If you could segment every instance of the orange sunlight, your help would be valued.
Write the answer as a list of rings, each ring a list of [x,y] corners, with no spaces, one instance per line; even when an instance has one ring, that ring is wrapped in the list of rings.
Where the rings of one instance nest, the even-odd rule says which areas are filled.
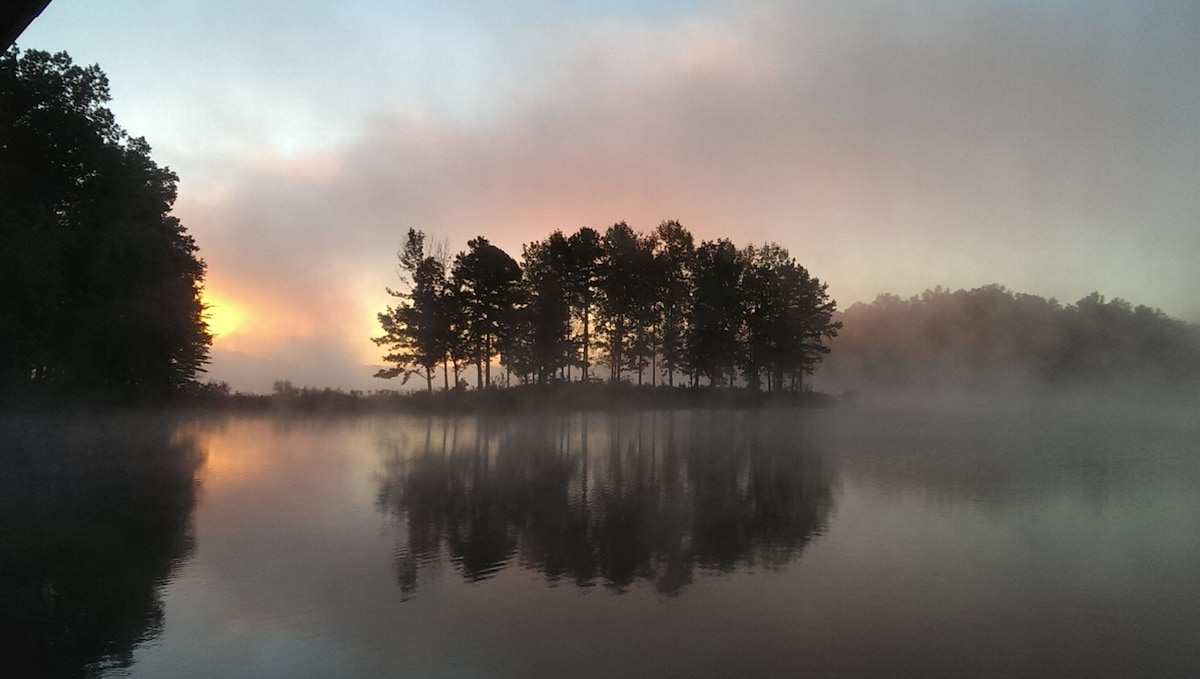
[[[205,451],[204,463],[198,473],[200,480],[210,489],[232,483],[244,482],[260,474],[267,466],[267,461],[261,453],[262,447],[259,441],[254,437],[240,436],[241,446],[231,446],[231,440],[238,441],[239,437],[230,432],[228,427],[223,425],[218,427],[206,426],[194,426],[187,429],[186,434],[195,438],[199,449]]]
[[[210,289],[205,289],[203,293],[203,299],[206,307],[205,316],[209,331],[215,338],[222,338],[234,334],[244,325],[246,318],[246,313],[243,308],[222,295],[214,292]]]

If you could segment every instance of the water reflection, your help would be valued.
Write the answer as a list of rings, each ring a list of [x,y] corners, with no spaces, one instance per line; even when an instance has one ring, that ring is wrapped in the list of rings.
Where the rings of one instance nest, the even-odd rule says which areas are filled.
[[[682,592],[697,571],[724,572],[754,568],[777,568],[798,557],[807,543],[824,530],[833,504],[828,471],[795,417],[781,411],[717,417],[701,412],[538,416],[497,419],[428,419],[422,436],[386,440],[378,503],[398,520],[401,541],[394,558],[400,588],[407,596],[416,593],[423,574],[445,558],[469,581],[484,579],[513,564],[543,573],[551,583],[570,582],[585,588],[599,583],[620,593],[642,580],[666,595]]]
[[[1042,409],[1007,407],[982,412],[965,407],[953,412],[924,411],[918,408],[883,408],[866,411],[832,412],[821,421],[815,436],[828,438],[837,449],[838,469],[843,479],[868,480],[879,488],[896,491],[919,490],[927,501],[948,505],[966,503],[991,512],[1006,512],[1030,503],[1069,497],[1098,510],[1130,494],[1144,493],[1147,483],[1161,483],[1161,466],[1169,466],[1173,480],[1195,479],[1197,470],[1192,461],[1197,435],[1193,412],[1182,418],[1170,413],[1127,412],[1093,413],[1063,407]]]
[[[202,459],[194,440],[167,423],[142,416],[135,422],[128,418],[0,420],[0,467],[0,631],[0,675],[18,677],[57,677],[88,676],[131,665],[134,646],[161,633],[164,621],[160,589],[194,546],[190,522],[197,495],[195,473]]]

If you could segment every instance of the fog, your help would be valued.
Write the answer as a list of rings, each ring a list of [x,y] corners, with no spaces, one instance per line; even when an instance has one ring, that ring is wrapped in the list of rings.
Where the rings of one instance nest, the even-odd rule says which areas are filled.
[[[1197,181],[1194,111],[1198,107],[1196,9],[1187,3],[1153,3],[1142,10],[1116,3],[1003,5],[760,2],[548,9],[539,3],[502,10],[467,2],[443,14],[402,6],[212,8],[170,4],[156,11],[151,27],[137,10],[100,12],[79,1],[55,0],[22,38],[21,47],[71,51],[80,63],[100,63],[113,83],[117,120],[153,145],[156,159],[181,173],[177,213],[202,247],[211,293],[243,308],[248,322],[217,339],[211,376],[245,390],[269,389],[238,355],[279,362],[270,378],[317,386],[368,388],[377,353],[368,341],[394,278],[393,255],[409,225],[450,241],[452,252],[482,232],[515,256],[523,243],[550,231],[627,221],[640,230],[674,217],[703,238],[734,232],[750,242],[779,241],[823,279],[843,308],[885,292],[907,296],[937,284],[967,288],[994,282],[1071,302],[1096,289],[1196,322]],[[221,36],[220,50],[203,36]]]
[[[221,677],[250,668],[302,677],[488,672],[501,677],[705,675],[838,675],[1129,676],[1150,665],[1169,676],[1190,676],[1200,664],[1195,652],[1200,471],[1195,454],[1200,435],[1191,413],[1032,399],[881,399],[864,396],[857,404],[821,409],[768,408],[457,414],[177,414],[171,417],[89,415],[0,421],[8,441],[1,527],[18,549],[0,561],[0,577],[19,605],[4,607],[6,667],[58,677],[104,675]]]
[[[1160,311],[1095,294],[1066,305],[1034,295],[1016,293],[995,285],[967,291],[931,290],[906,300],[882,294],[873,304],[856,304],[838,315],[845,326],[829,344],[831,352],[813,380],[818,387],[835,393],[852,392],[867,398],[884,398],[886,394],[941,404],[978,400],[1014,403],[1021,407],[1057,401],[1074,408],[1132,406],[1142,409],[1189,407],[1200,394],[1200,327],[1173,319]]]

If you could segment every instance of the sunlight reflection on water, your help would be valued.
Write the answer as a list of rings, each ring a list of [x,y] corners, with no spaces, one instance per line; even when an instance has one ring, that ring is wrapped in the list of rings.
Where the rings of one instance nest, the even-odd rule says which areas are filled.
[[[643,412],[474,417],[226,417],[11,427],[2,480],[6,628],[27,630],[5,642],[8,665],[33,676],[79,676],[81,667],[115,667],[134,676],[728,676],[732,675],[979,676],[1187,676],[1200,668],[1200,592],[1194,574],[1200,571],[1200,439],[1195,426],[1162,421],[1020,413],[932,415],[904,409],[861,409],[827,411]]]

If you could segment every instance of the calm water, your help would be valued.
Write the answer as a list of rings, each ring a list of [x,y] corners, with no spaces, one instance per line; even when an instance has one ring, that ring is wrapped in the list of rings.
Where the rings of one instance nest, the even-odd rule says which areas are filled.
[[[0,676],[264,677],[1085,676],[1200,677],[1200,428],[1185,417],[1136,417],[1117,410],[956,410],[939,412],[864,407],[817,411],[595,413],[551,416],[96,418],[2,422],[0,477]]]

